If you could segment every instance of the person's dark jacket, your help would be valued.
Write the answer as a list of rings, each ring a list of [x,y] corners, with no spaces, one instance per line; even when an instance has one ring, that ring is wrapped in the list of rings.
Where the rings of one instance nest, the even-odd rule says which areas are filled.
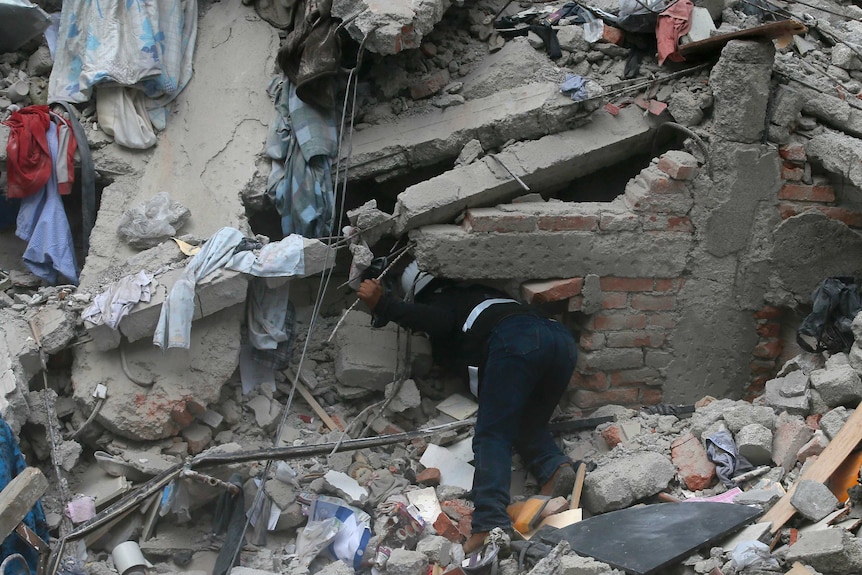
[[[488,337],[493,329],[503,318],[518,314],[535,313],[534,309],[529,306],[513,301],[493,305],[484,310],[466,332],[463,328],[473,309],[482,302],[489,299],[512,299],[501,291],[478,284],[462,284],[436,278],[418,294],[413,303],[401,301],[390,293],[385,293],[374,309],[375,325],[381,326],[392,321],[405,328],[426,333],[430,337],[435,361],[447,368],[464,368],[474,365],[481,370],[485,361]]]

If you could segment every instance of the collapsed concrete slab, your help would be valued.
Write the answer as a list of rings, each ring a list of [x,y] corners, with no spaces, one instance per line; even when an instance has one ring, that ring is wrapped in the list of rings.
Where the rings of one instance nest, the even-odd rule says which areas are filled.
[[[451,0],[417,0],[409,3],[393,2],[386,0],[338,0],[332,3],[332,16],[345,20],[356,17],[345,27],[352,38],[358,42],[363,42],[368,50],[384,55],[395,54],[404,50],[418,48],[424,36],[428,34],[441,19],[451,4]]]
[[[487,156],[481,160],[465,166],[461,166],[408,188],[399,195],[395,211],[397,232],[401,233],[424,225],[449,222],[465,209],[509,201],[524,190],[507,171],[506,167],[534,190],[539,191],[557,186],[623,160],[632,155],[632,150],[647,145],[655,127],[636,107],[625,108],[617,117],[602,113],[593,114],[590,122],[573,130],[550,135],[537,140],[516,143],[495,156],[498,160]]]
[[[601,102],[597,101],[579,103],[561,94],[557,85],[549,83],[534,83],[501,91],[487,97],[469,101],[460,106],[403,119],[394,124],[377,125],[358,132],[354,135],[350,160],[350,175],[354,180],[375,177],[382,179],[447,160],[456,158],[465,144],[472,139],[478,139],[485,150],[501,146],[510,139],[521,140],[534,139],[574,127]]]
[[[234,372],[238,363],[241,336],[240,327],[244,306],[237,305],[199,320],[192,325],[190,349],[170,349],[163,352],[147,340],[124,344],[120,351],[99,352],[93,343],[82,345],[77,350],[72,370],[73,396],[88,415],[94,407],[93,391],[98,383],[105,384],[108,396],[95,420],[113,433],[132,439],[155,440],[174,435],[194,421],[195,416],[204,414],[209,403],[218,400],[222,385]],[[134,383],[131,378],[146,384]]]

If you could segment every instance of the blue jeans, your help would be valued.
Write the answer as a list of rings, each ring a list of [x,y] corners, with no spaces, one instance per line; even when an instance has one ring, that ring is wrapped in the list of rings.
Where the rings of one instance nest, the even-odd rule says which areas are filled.
[[[506,511],[510,498],[512,447],[516,449],[532,474],[541,485],[547,482],[559,466],[570,461],[557,446],[547,428],[547,424],[569,383],[574,370],[577,356],[576,344],[569,330],[559,323],[533,315],[516,315],[504,319],[492,330],[488,343],[488,352],[480,386],[479,407],[473,443],[475,470],[473,493],[475,505],[472,521],[472,532],[489,531],[495,527],[510,528],[511,521]]]

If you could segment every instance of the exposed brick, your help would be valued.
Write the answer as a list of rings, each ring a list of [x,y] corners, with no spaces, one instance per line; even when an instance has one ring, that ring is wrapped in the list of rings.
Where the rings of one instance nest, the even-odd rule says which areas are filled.
[[[605,373],[601,372],[593,374],[585,374],[575,371],[571,380],[570,385],[576,389],[583,389],[593,391],[606,391],[609,387],[609,382]]]
[[[760,342],[755,348],[753,352],[754,357],[763,358],[775,359],[780,355],[783,348],[783,342],[779,339],[771,339],[771,340]]]
[[[623,292],[604,292],[602,295],[602,309],[619,309],[626,308],[628,296]]]
[[[613,315],[601,313],[601,312],[593,315],[589,323],[591,324],[590,328],[601,331],[605,331],[629,329],[643,329],[646,325],[646,314],[615,314]]]
[[[775,360],[757,359],[751,361],[749,365],[752,374],[771,374],[775,369]]]
[[[580,348],[586,351],[590,351],[603,348],[605,344],[606,335],[602,333],[590,332],[585,332],[581,334],[578,344],[579,343]]]
[[[788,181],[800,181],[803,179],[805,170],[803,166],[790,162],[784,162],[781,169],[781,179]]]
[[[625,36],[624,32],[621,29],[605,24],[602,30],[602,41],[622,46],[624,44]]]
[[[632,405],[638,403],[639,393],[639,388],[625,388],[613,389],[602,392],[594,392],[586,390],[578,390],[574,392],[573,402],[580,408],[596,408],[605,405],[611,404]]]
[[[174,407],[171,412],[171,417],[174,422],[176,422],[179,427],[183,428],[187,427],[193,423],[195,418],[193,414],[186,409],[185,402],[183,402]]]
[[[197,417],[203,415],[207,410],[206,405],[202,404],[194,399],[186,399],[186,408],[188,412]]]
[[[835,193],[832,186],[824,185],[812,185],[796,183],[787,183],[783,185],[778,194],[778,198],[782,200],[804,201],[830,203],[835,201]]]
[[[537,230],[537,217],[527,214],[516,214],[492,209],[485,209],[469,210],[465,217],[463,226],[466,230],[481,233],[495,232],[499,233],[516,232],[531,232]]]
[[[653,311],[661,311],[674,309],[676,301],[675,296],[660,296],[641,294],[636,294],[632,296],[631,307],[636,310]]]
[[[630,387],[636,385],[654,385],[661,380],[661,374],[657,369],[651,368],[638,368],[634,369],[614,371],[609,374],[610,388],[625,387]]]
[[[782,159],[798,162],[804,162],[807,160],[807,156],[804,145],[801,143],[789,143],[779,147],[779,154]]]
[[[661,156],[657,165],[658,169],[665,173],[673,179],[680,180],[690,180],[696,175],[697,167],[697,159],[685,152],[675,150],[666,153]]]
[[[653,193],[662,194],[670,193],[673,194],[679,194],[685,192],[685,184],[683,181],[672,179],[664,172],[656,169],[646,168],[640,172],[639,177],[642,178],[648,190]]]
[[[584,282],[583,277],[554,280],[527,282],[521,285],[521,290],[524,300],[530,303],[544,303],[566,299],[581,293]]]
[[[654,327],[670,329],[675,327],[677,323],[677,319],[673,315],[662,313],[649,314],[647,318],[647,327]]]
[[[472,516],[466,516],[458,521],[457,526],[458,530],[462,537],[466,538],[470,536],[472,532]]]
[[[607,347],[618,348],[641,347],[660,348],[664,343],[666,337],[664,333],[653,331],[622,331],[620,332],[614,332],[607,334]]]
[[[600,434],[606,443],[608,448],[612,449],[623,442],[625,438],[625,433],[619,425],[615,424],[611,424],[600,432]]]
[[[840,221],[853,228],[862,228],[862,212],[840,208],[833,206],[827,206],[815,204],[802,204],[786,202],[779,202],[779,214],[782,219],[787,219],[807,211],[815,210],[836,221]]]
[[[435,521],[434,520],[433,526],[437,534],[445,538],[454,543],[460,543],[464,540],[457,527],[445,513],[441,513]]]
[[[612,276],[600,277],[600,286],[603,291],[623,291],[634,292],[653,291],[655,281],[651,278],[624,278]]]
[[[705,450],[700,441],[693,434],[689,433],[674,441],[671,445],[671,458],[686,486],[691,490],[698,491],[708,488],[714,481],[716,477],[716,467],[709,459]]]
[[[663,402],[663,393],[661,389],[655,388],[651,388],[649,389],[642,389],[640,397],[641,397],[640,403],[643,405],[656,405]]]
[[[583,304],[584,300],[583,296],[579,295],[573,297],[568,300],[568,305],[567,309],[571,312],[581,311],[583,308]]]
[[[754,318],[759,320],[761,319],[770,320],[774,320],[779,319],[783,316],[783,311],[781,308],[773,306],[765,306],[753,314]]]
[[[662,293],[676,293],[681,289],[685,281],[683,278],[677,278],[673,279],[656,279],[654,291]]]
[[[757,326],[757,334],[762,337],[771,338],[776,338],[780,336],[781,325],[777,323],[771,322],[767,322]]]
[[[594,231],[598,229],[598,217],[595,215],[558,215],[556,216],[540,216],[538,220],[538,229],[548,231]]]
[[[441,474],[439,468],[427,468],[416,475],[416,482],[422,485],[431,486],[436,486],[440,484],[441,478]]]
[[[684,216],[657,214],[649,214],[644,217],[643,224],[643,229],[649,231],[662,231],[686,233],[694,233],[694,225],[688,216]]]
[[[626,207],[636,212],[683,214],[687,214],[693,205],[693,199],[689,193],[659,193],[649,190],[641,178],[635,178],[626,185],[623,201]],[[672,181],[680,185],[680,181]]]
[[[811,414],[805,418],[806,423],[811,429],[816,431],[821,429],[820,423],[822,418],[823,414]]]
[[[601,230],[610,231],[634,231],[640,229],[640,221],[637,215],[628,212],[622,213],[602,213],[600,217],[599,226]]]
[[[473,504],[464,499],[449,499],[444,501],[440,502],[441,508],[443,512],[455,521],[457,521],[466,516],[471,516],[474,510]]]

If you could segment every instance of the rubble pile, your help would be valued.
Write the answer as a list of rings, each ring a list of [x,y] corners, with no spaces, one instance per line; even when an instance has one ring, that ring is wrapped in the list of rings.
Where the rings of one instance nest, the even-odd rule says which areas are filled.
[[[16,261],[0,272],[0,410],[31,465],[43,468],[52,485],[43,499],[49,531],[81,562],[66,575],[128,573],[120,546],[133,541],[156,572],[256,575],[360,572],[418,575],[468,571],[462,546],[471,531],[472,423],[478,407],[455,378],[433,365],[429,340],[393,326],[376,329],[345,286],[357,278],[344,270],[343,237],[300,240],[302,269],[267,275],[224,264],[198,278],[195,254],[225,228],[248,245],[225,247],[224,260],[281,243],[254,231],[248,220],[275,212],[267,180],[275,167],[254,138],[272,111],[262,81],[288,33],[253,31],[267,12],[228,2],[206,7],[216,22],[201,27],[200,43],[209,56],[195,72],[241,68],[238,38],[254,36],[254,47],[271,52],[259,64],[232,78],[222,98],[208,83],[189,84],[189,92],[208,95],[213,107],[183,122],[217,125],[199,142],[180,121],[162,127],[165,142],[148,158],[119,145],[100,124],[93,102],[75,108],[106,188],[80,285],[46,285]],[[605,337],[586,316],[638,302],[642,327],[673,328],[678,320],[655,292],[689,280],[681,260],[698,260],[687,243],[701,224],[693,198],[707,199],[736,152],[767,155],[754,147],[769,144],[780,154],[780,219],[817,209],[857,230],[861,220],[829,203],[862,188],[862,8],[839,2],[695,2],[691,26],[678,50],[690,55],[659,64],[655,39],[614,24],[621,5],[607,0],[590,7],[591,20],[564,2],[424,1],[403,10],[362,2],[333,2],[360,62],[351,152],[334,159],[349,160],[351,184],[389,183],[423,170],[444,172],[378,197],[348,215],[368,245],[351,247],[354,267],[376,247],[408,232],[438,262],[446,255],[427,248],[435,224],[458,224],[458,236],[531,233],[557,245],[552,232],[623,231],[622,243],[669,255],[660,264],[622,255],[612,265],[648,267],[649,287],[614,271],[556,280],[573,258],[534,263],[528,248],[490,250],[507,260],[489,272],[450,250],[470,271],[526,290],[568,326],[582,320],[586,369],[600,365]],[[541,534],[647,504],[750,506],[764,515],[740,533],[719,533],[681,551],[657,573],[715,575],[779,573],[835,575],[862,571],[859,455],[852,450],[862,439],[862,321],[859,315],[850,353],[802,354],[780,363],[779,321],[758,323],[767,348],[751,362],[764,387],[752,402],[707,396],[692,406],[665,404],[654,382],[673,369],[658,332],[617,334],[608,356],[637,372],[621,385],[599,368],[577,375],[578,393],[558,412],[555,434],[584,477],[569,498],[535,499],[539,488],[517,459],[512,473],[513,521],[528,528],[500,538],[500,573],[599,575],[622,573],[626,565],[596,558],[568,540],[553,544]],[[619,201],[572,215],[561,191],[583,163],[613,164],[649,142],[666,122],[684,135],[684,149],[663,154],[631,180]],[[46,105],[52,54],[42,36],[0,56],[0,122],[26,106]],[[289,294],[295,320],[278,368],[262,369],[251,358],[249,310],[255,283],[268,293]],[[184,202],[170,230],[140,243],[121,240],[116,229],[145,192],[174,186]],[[763,278],[753,308],[780,302],[794,308],[807,285],[791,232],[784,228],[785,256],[755,254],[745,264],[784,263],[786,285]],[[154,348],[177,286],[191,285],[186,350]],[[133,285],[140,289],[111,326],[98,300]],[[0,123],[0,191],[5,189],[7,127]],[[761,208],[749,203],[722,215],[738,221]],[[719,259],[743,248],[709,245],[703,251]],[[240,176],[228,171],[235,153],[245,159]],[[542,510],[526,519],[517,515],[538,501]],[[519,176],[548,186],[533,193]],[[712,279],[737,273],[723,268],[704,274]],[[797,26],[776,32],[770,26],[789,19]],[[236,100],[250,108],[233,123]],[[858,241],[835,244],[850,254]],[[229,200],[208,195],[225,186]],[[573,12],[549,22],[566,5]],[[585,139],[575,129],[595,130]]]

